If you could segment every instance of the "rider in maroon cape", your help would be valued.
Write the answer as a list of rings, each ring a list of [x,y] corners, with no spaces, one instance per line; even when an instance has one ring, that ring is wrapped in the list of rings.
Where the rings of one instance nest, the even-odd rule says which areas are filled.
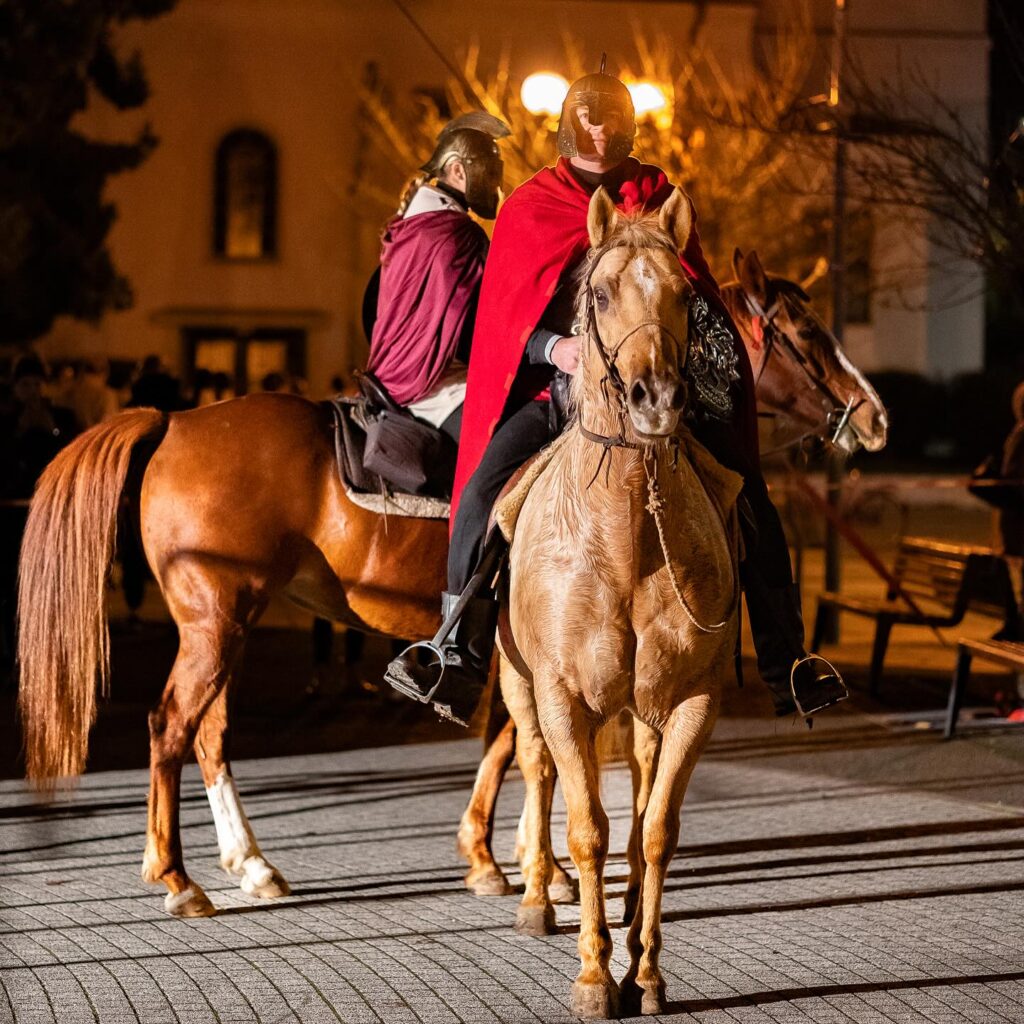
[[[470,364],[454,497],[447,593],[441,596],[446,621],[466,589],[472,593],[441,649],[443,664],[423,665],[412,647],[390,663],[385,678],[402,693],[432,702],[441,715],[466,724],[485,686],[493,647],[498,602],[487,591],[502,541],[486,527],[493,501],[515,470],[556,435],[566,378],[577,369],[581,341],[572,328],[577,269],[588,249],[587,216],[591,196],[602,185],[623,211],[656,210],[674,190],[662,170],[629,157],[635,134],[634,110],[627,88],[613,76],[598,72],[571,85],[562,109],[558,138],[561,159],[516,189],[498,214],[482,286]],[[680,261],[698,296],[691,313],[691,333],[710,357],[688,362],[727,368],[694,382],[699,401],[690,424],[697,438],[724,464],[744,476],[741,504],[746,558],[741,568],[760,674],[770,689],[777,715],[816,711],[846,697],[845,685],[829,664],[805,652],[802,620],[784,533],[759,468],[753,379],[745,350],[723,304],[694,229]]]
[[[398,210],[385,227],[382,237],[379,290],[367,369],[397,403],[433,425],[458,445],[470,346],[479,291],[489,244],[486,233],[468,212],[489,220],[496,216],[503,166],[496,140],[509,135],[508,125],[484,111],[474,111],[451,120],[440,132],[433,154],[406,188]]]

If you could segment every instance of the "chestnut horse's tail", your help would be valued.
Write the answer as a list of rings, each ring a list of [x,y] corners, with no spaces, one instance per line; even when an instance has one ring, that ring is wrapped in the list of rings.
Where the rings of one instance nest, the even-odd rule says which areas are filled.
[[[109,674],[109,639],[105,603],[106,583],[115,548],[120,502],[134,447],[144,440],[157,445],[166,431],[167,415],[151,408],[126,411],[86,432],[61,451],[41,476],[32,500],[21,549],[18,606],[18,657],[20,665],[20,706],[24,735],[27,777],[48,789],[57,777],[79,775],[85,767],[89,731],[95,717],[97,680],[106,694]]]

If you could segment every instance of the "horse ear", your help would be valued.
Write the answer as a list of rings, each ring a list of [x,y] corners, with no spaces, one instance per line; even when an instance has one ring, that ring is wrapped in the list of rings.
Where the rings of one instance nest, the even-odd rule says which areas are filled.
[[[739,247],[735,247],[733,252],[732,263],[733,273],[738,281],[740,277],[740,269],[744,256],[742,251]]]
[[[767,301],[768,290],[766,273],[756,252],[752,250],[742,259],[738,272],[738,278],[745,291],[763,306]]]
[[[692,206],[689,198],[683,190],[677,186],[661,208],[659,216],[659,225],[674,241],[678,250],[682,252],[685,248],[690,236],[693,224]]]
[[[591,247],[596,248],[602,245],[612,234],[617,226],[619,214],[613,202],[604,187],[600,186],[595,192],[590,201],[587,222],[588,231]]]

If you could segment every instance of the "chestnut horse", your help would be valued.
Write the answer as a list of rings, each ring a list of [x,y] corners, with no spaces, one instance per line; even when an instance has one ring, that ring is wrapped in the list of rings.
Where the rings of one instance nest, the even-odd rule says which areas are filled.
[[[22,546],[19,599],[20,698],[28,776],[44,786],[84,770],[98,687],[107,690],[109,643],[105,611],[105,585],[114,550],[119,507],[125,493],[138,497],[144,550],[179,632],[180,647],[162,697],[150,715],[151,779],[143,878],[167,885],[166,910],[178,916],[208,916],[216,911],[206,895],[185,871],[179,828],[179,788],[182,763],[194,748],[214,815],[222,866],[253,896],[274,897],[288,894],[288,883],[261,852],[241,804],[225,752],[228,694],[246,638],[272,597],[281,593],[318,615],[382,634],[429,637],[439,624],[437,595],[445,585],[447,522],[382,516],[353,505],[337,477],[330,417],[324,409],[301,398],[268,393],[168,415],[149,409],[130,410],[76,438],[44,471],[33,499]]]
[[[848,358],[814,309],[800,284],[766,273],[756,253],[736,250],[733,263],[736,281],[723,286],[720,293],[739,330],[754,371],[763,456],[785,454],[810,439],[831,443],[841,450],[880,450],[887,442],[888,416],[874,389]],[[458,834],[458,848],[470,866],[464,882],[477,896],[504,895],[513,891],[492,853],[491,844],[496,803],[504,776],[515,755],[517,740],[515,723],[499,705],[492,712],[489,739]],[[632,740],[626,737],[627,756],[638,787],[642,787],[657,747],[656,738],[637,722]],[[554,859],[549,894],[553,902],[572,902],[575,897],[574,883]],[[640,882],[632,871],[626,899],[626,921],[630,919]],[[516,842],[516,859],[521,861],[525,843],[525,814]],[[518,923],[523,930],[535,931],[538,923],[522,916]]]

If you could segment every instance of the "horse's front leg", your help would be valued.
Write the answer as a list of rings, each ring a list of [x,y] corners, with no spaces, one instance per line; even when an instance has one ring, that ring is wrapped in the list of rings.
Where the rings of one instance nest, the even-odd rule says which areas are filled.
[[[661,925],[661,906],[666,872],[678,845],[680,809],[689,779],[717,718],[720,688],[712,692],[691,697],[675,708],[662,735],[662,744],[650,797],[644,815],[642,837],[644,868],[640,898],[627,938],[631,964],[622,985],[623,1008],[629,1015],[666,1013],[665,984],[660,972],[659,957],[662,944]]]
[[[524,897],[517,911],[516,929],[524,934],[541,935],[554,933],[555,915],[548,889],[553,865],[550,835],[550,815],[555,779],[554,763],[543,737],[531,686],[506,659],[501,658],[500,677],[503,696],[516,724],[517,733],[516,752],[526,789],[525,807],[520,825],[519,856],[525,884]]]
[[[628,925],[634,918],[638,904],[642,885],[644,863],[642,841],[644,815],[650,796],[656,769],[661,740],[660,734],[638,719],[632,719],[632,741],[628,748],[628,758],[632,779],[633,793],[632,823],[627,852],[629,875],[624,902],[623,923]]]
[[[262,898],[275,898],[289,895],[290,887],[279,871],[265,859],[258,845],[243,807],[226,753],[228,730],[228,704],[229,682],[220,691],[202,718],[194,745],[195,754],[201,769],[216,828],[221,865],[227,873],[241,878],[240,887],[247,894]]]
[[[599,723],[587,709],[572,699],[560,680],[543,677],[535,675],[535,689],[543,734],[555,762],[567,805],[569,850],[579,874],[581,918],[578,946],[582,967],[572,987],[572,1013],[582,1018],[614,1018],[618,1009],[618,989],[609,969],[612,946],[606,915],[603,875],[608,849],[609,828],[607,816],[600,803],[598,762],[595,746],[595,739]]]
[[[499,791],[515,752],[516,730],[514,722],[510,716],[488,745],[478,770],[471,798],[463,815],[458,833],[458,851],[469,863],[469,870],[465,877],[465,884],[474,894],[482,896],[497,896],[511,894],[512,888],[494,859],[491,847],[496,803]]]

